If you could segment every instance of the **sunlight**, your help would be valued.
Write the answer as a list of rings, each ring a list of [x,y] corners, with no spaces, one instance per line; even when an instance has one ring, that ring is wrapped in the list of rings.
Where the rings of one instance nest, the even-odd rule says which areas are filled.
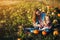
[[[0,0],[0,5],[5,5],[16,4],[20,2],[21,1],[2,1]]]

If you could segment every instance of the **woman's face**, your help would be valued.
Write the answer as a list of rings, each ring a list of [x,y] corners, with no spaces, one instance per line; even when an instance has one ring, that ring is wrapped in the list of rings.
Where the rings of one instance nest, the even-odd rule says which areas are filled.
[[[36,11],[36,15],[40,15],[40,11]]]

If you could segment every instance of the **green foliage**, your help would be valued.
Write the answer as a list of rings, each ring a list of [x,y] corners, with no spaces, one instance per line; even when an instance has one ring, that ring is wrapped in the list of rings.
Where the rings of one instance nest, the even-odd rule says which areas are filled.
[[[8,6],[3,8],[2,6],[0,10],[0,28],[4,28],[4,32],[3,33],[5,32],[5,35],[3,36],[7,37],[11,35],[12,36],[13,35],[14,36],[15,35],[15,32],[17,29],[16,29],[18,27],[18,25],[22,25],[23,24],[23,26],[26,25],[28,26],[32,25],[32,15],[35,8],[39,8],[40,9],[41,8],[41,9],[45,9],[46,8],[45,5],[39,2],[25,2],[25,1],[21,1],[19,4],[15,5],[13,7],[11,6],[11,7],[9,7]],[[42,38],[43,40],[51,40],[51,38],[49,38],[54,36],[43,37],[45,36],[39,35],[36,37],[36,35],[30,34],[27,36],[28,35],[23,33],[23,31],[21,31],[21,33],[19,35],[21,38],[26,38],[27,39],[27,37],[32,37],[34,40],[39,40],[40,39],[40,36],[42,36],[41,38]],[[50,15],[51,16],[51,19],[54,16]],[[15,27],[17,27],[15,28]],[[47,11],[47,10],[46,10]]]
[[[9,6],[2,8],[1,6],[0,13],[0,23],[3,23],[1,24],[5,23],[6,26],[14,26],[18,24],[23,24],[26,25],[24,24],[28,25],[29,23],[29,26],[32,22],[31,18],[32,20],[32,15],[35,8],[40,8],[42,4],[39,2],[32,2],[34,3],[30,2],[21,1],[18,5],[16,5],[13,7],[7,7]]]

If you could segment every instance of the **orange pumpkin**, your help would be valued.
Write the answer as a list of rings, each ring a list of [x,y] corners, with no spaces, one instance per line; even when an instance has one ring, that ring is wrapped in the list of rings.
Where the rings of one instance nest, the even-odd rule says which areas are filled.
[[[46,31],[42,31],[42,35],[46,36],[47,34],[47,32]]]
[[[34,34],[38,34],[39,32],[39,30],[34,30],[33,32]]]
[[[60,14],[58,14],[58,17],[60,17]]]
[[[17,40],[23,40],[21,38],[17,38]]]
[[[56,29],[53,33],[54,36],[57,36],[59,33]]]

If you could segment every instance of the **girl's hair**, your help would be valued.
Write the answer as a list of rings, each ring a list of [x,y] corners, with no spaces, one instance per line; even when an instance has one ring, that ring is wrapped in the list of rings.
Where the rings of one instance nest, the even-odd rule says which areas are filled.
[[[50,25],[51,24],[50,17],[49,15],[46,15],[44,20],[46,23],[46,16],[50,19],[47,21],[49,21],[48,25]]]
[[[32,21],[35,23],[36,21],[36,12],[40,10],[36,8],[33,13]]]
[[[50,18],[49,14],[48,16],[47,14],[44,19],[46,22],[46,16]]]

